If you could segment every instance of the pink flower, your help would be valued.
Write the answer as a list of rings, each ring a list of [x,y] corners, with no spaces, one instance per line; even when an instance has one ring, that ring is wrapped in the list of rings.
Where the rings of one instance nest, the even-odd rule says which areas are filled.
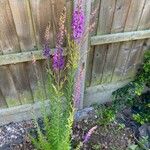
[[[85,136],[83,143],[87,143],[89,140],[91,136],[97,128],[97,124],[96,126],[92,127]]]

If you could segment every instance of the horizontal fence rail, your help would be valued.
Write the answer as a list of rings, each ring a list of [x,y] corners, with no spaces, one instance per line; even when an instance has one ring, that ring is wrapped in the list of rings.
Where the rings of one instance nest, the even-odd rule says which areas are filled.
[[[4,65],[13,64],[25,62],[35,60],[33,59],[38,60],[44,59],[43,54],[42,56],[42,51],[40,50],[37,51],[33,51],[25,52],[10,54],[2,55],[0,57],[0,65]]]
[[[94,45],[99,45],[113,43],[128,41],[134,40],[145,39],[150,38],[150,30],[142,30],[144,31],[139,31],[127,32],[119,33],[111,34],[96,36],[91,37],[91,43],[92,47]]]
[[[41,60],[46,58],[43,56],[42,50],[38,50],[34,51],[36,50],[32,51],[24,52],[9,54],[3,55],[0,55],[0,65],[4,65],[13,64],[26,62],[36,60]],[[51,54],[55,53],[54,52],[54,49],[51,49]],[[64,53],[63,55],[65,56],[66,54],[65,52]],[[64,47],[65,50],[66,52],[66,50]]]
[[[96,36],[91,37],[91,46],[98,45],[113,43],[128,41],[144,39],[150,38],[150,30],[143,30],[143,31],[125,32],[121,33],[111,34]],[[20,53],[8,54],[4,55],[0,55],[0,66],[3,65],[14,64],[19,63],[26,62],[34,60],[41,60],[46,58],[42,55],[42,50],[36,50],[38,51],[33,50],[35,51],[22,52]],[[51,49],[52,53],[54,52],[54,49]],[[66,53],[63,54],[66,55]]]

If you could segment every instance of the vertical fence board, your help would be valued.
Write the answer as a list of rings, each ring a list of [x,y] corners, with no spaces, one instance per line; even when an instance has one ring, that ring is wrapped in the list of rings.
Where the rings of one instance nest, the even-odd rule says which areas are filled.
[[[12,1],[13,0],[9,0],[10,5],[14,21],[16,28],[17,34],[19,38],[20,46],[22,51],[24,51],[28,49],[29,50],[33,49],[36,44],[35,43],[34,35],[32,27],[32,23],[30,19],[30,13],[29,15],[28,10],[26,5],[27,5],[26,1],[28,0],[21,0],[23,1],[18,0]]]
[[[0,88],[0,108],[7,108],[7,104],[4,96]]]
[[[35,48],[33,47],[37,47],[36,42],[34,29],[31,11],[30,8],[30,4],[28,0],[20,1],[21,0],[18,0],[14,1],[10,1],[10,5],[12,10],[14,21],[16,26],[16,30],[19,37],[20,47],[21,47],[21,51],[25,51],[32,50]],[[43,94],[44,97],[43,82],[42,77],[41,67],[39,62],[32,64],[32,62],[27,62],[24,67],[24,74],[26,74],[26,77],[28,81],[29,87],[31,91],[30,91],[33,96],[34,101],[37,101],[35,100],[40,99],[37,94],[41,91]],[[22,102],[25,103],[29,103],[32,99],[29,94],[25,95],[24,96],[26,101]],[[24,86],[26,85],[22,82]],[[38,89],[41,88],[41,90]]]
[[[0,86],[0,108],[6,108],[7,107],[7,102],[6,102],[5,96],[3,94],[1,89],[1,86]],[[1,41],[0,41],[0,55],[2,55],[2,51],[1,51]],[[0,70],[2,70],[3,68],[1,65]],[[2,83],[0,79],[0,85],[2,85]],[[1,35],[1,34],[0,34]],[[1,37],[1,36],[0,37]],[[0,72],[1,73],[1,72]],[[5,78],[4,78],[5,79]]]
[[[33,18],[35,26],[36,34],[36,38],[38,42],[38,48],[40,49],[45,43],[44,36],[45,30],[48,24],[50,24],[50,44],[53,49],[55,46],[55,37],[54,33],[56,33],[56,31],[53,31],[54,25],[52,20],[53,20],[52,8],[54,7],[54,3],[53,3],[49,0],[42,1],[40,0],[32,0],[30,1],[32,13],[33,14]]]
[[[138,24],[140,20],[142,11],[143,11],[144,3],[145,5],[145,0],[132,0],[129,11],[128,16],[126,22],[124,31],[126,32],[133,31],[137,30]],[[123,42],[120,48],[118,57],[116,65],[114,71],[112,79],[112,81],[122,80],[122,76],[124,75],[125,77],[126,75],[124,71],[124,69],[126,62],[128,59],[130,52],[132,44],[132,41],[128,42]]]
[[[64,4],[65,1],[61,0],[51,1],[52,0],[39,1],[41,0],[34,1],[36,0],[31,0],[30,2],[33,19],[34,24],[35,26],[35,30],[36,38],[38,45],[38,49],[42,48],[44,46],[45,42],[44,36],[46,27],[49,25],[50,25],[50,41],[49,41],[51,49],[52,48],[54,48],[56,44],[56,34],[58,30],[58,22],[60,15],[61,12],[63,8]],[[42,75],[44,79],[43,80],[46,90],[46,92],[48,92],[47,85],[47,76],[46,65],[45,61],[42,61],[41,65],[42,67]]]
[[[125,24],[125,23],[129,9],[131,1],[132,0],[117,0],[115,10],[114,17],[111,29],[111,33],[123,32]],[[102,81],[102,83],[107,83],[111,82],[112,75],[113,73],[117,58],[120,46],[120,43],[116,43],[114,44],[110,44],[108,47],[108,52],[106,57],[106,61],[104,67]]]
[[[18,95],[18,91],[16,89],[13,79],[9,70],[8,67],[4,66],[5,67],[0,67],[0,86],[2,93],[5,98],[6,102],[9,107],[12,106],[20,105],[21,103],[21,102]]]
[[[11,1],[9,0],[9,3],[12,14],[12,16],[14,23],[15,28],[17,36],[18,36],[19,46],[19,51],[16,52],[19,52],[26,49],[26,47],[29,48],[33,40],[32,39],[32,35],[31,37],[30,31],[28,27],[28,21],[25,9],[25,4],[24,6],[25,1],[21,1],[15,0],[17,1]],[[24,63],[20,64],[11,66],[10,71],[12,75],[13,79],[15,83],[15,85],[18,91],[19,96],[21,100],[22,105],[23,104],[27,103],[31,103],[32,101],[32,94],[29,82],[26,68]]]
[[[88,31],[90,26],[90,18],[91,10],[92,0],[83,0],[82,2],[85,15],[85,33],[88,32],[87,36],[86,37],[83,44],[81,45],[80,50],[81,56],[83,56],[78,69],[77,77],[80,76],[80,69],[83,65],[83,68],[82,77],[80,83],[81,87],[80,92],[80,102],[79,109],[82,109],[83,108],[83,104],[85,88],[85,78],[86,74],[87,58],[87,53],[85,55],[85,51],[86,52],[88,52],[89,48],[89,33]]]
[[[88,51],[87,62],[86,77],[86,87],[90,86],[91,82],[92,72],[93,63],[94,55],[94,48],[96,47],[92,46],[91,45],[89,52]],[[95,11],[96,11],[95,15],[93,15],[91,14],[91,24],[94,23],[95,23],[95,26],[91,34],[91,36],[92,36],[96,35],[96,31],[97,29],[99,16],[100,8],[101,0],[94,0],[92,3],[91,13],[93,13]]]
[[[52,1],[48,0],[43,1],[37,0],[38,1],[32,0],[30,1],[30,5],[33,19],[33,23],[35,28],[35,32],[37,43],[38,49],[40,49],[44,46],[45,42],[44,36],[46,28],[48,25],[49,23],[50,27],[50,44],[51,48],[55,47],[55,45],[54,40],[55,42],[54,32],[57,32],[55,31],[53,32],[52,15]],[[42,61],[41,65],[42,67],[41,72],[42,70],[42,75],[44,79],[43,80],[45,87],[46,93],[48,92],[46,84],[47,73],[45,67],[46,69],[46,65],[45,61]]]
[[[143,47],[145,40],[139,40],[137,41],[133,41],[130,54],[126,64],[124,72],[126,73],[125,79],[126,78],[127,78],[131,75],[133,75],[133,77],[136,73],[137,67],[138,69],[139,63],[140,65],[143,57],[144,51]],[[138,30],[140,30],[149,29],[150,27],[150,1],[148,0],[146,0],[146,1],[143,11],[141,18],[138,25]]]
[[[7,0],[4,1],[2,0],[0,2],[0,36],[1,46],[1,50],[3,54],[9,53],[13,53],[15,49],[15,51],[19,51],[19,47],[18,38],[16,34],[16,32],[12,16],[9,4]],[[6,101],[8,105],[8,106],[12,106],[21,104],[17,89],[12,76],[10,70],[14,65],[9,65],[9,67],[7,66],[1,66],[0,69],[0,82],[1,90],[3,94],[3,96],[5,96]],[[16,66],[16,68],[20,68],[20,66]]]
[[[102,0],[101,3],[99,19],[99,21],[97,29],[97,35],[107,34],[110,33],[112,24],[113,16],[114,16],[114,12],[115,8],[116,0],[108,0],[106,4],[106,1],[104,0]],[[97,46],[95,47],[94,56],[93,66],[92,75],[92,79],[91,84],[93,85],[101,83],[103,70],[104,65],[106,60],[105,60],[106,58],[108,47],[107,45],[103,45],[101,46]]]

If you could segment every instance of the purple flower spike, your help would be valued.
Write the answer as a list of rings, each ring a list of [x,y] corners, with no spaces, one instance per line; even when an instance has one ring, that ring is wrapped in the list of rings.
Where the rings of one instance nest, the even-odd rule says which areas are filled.
[[[53,68],[55,71],[62,70],[64,67],[64,63],[63,50],[61,49],[57,49],[55,53],[54,52],[53,61]]]
[[[97,124],[96,126],[92,127],[85,136],[83,143],[87,143],[89,140],[91,136],[97,128]]]
[[[84,13],[80,7],[78,7],[74,10],[73,14],[72,25],[73,32],[73,36],[74,40],[78,40],[83,36],[84,30],[85,17]]]
[[[45,44],[44,48],[43,49],[43,56],[47,58],[51,57],[50,56],[50,49],[48,44]]]

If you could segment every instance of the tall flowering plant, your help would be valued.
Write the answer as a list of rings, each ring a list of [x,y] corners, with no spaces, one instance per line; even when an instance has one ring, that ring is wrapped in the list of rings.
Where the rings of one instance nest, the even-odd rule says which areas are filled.
[[[72,33],[67,32],[65,25],[66,19],[66,8],[64,8],[60,16],[58,32],[56,42],[56,48],[53,54],[49,46],[49,33],[50,27],[48,26],[45,33],[45,44],[43,48],[43,54],[46,58],[49,63],[50,60],[50,64],[47,69],[48,75],[48,98],[50,101],[50,118],[45,108],[43,110],[43,116],[44,128],[42,131],[36,122],[37,128],[38,136],[37,140],[32,138],[32,140],[37,149],[42,150],[71,150],[71,141],[72,127],[75,110],[78,106],[80,102],[80,81],[83,75],[83,66],[78,69],[79,63],[80,54],[79,50],[81,49],[79,44],[83,38],[85,25],[85,17],[84,12],[81,7],[81,3],[74,9],[71,23]],[[64,57],[64,51],[63,44],[65,38],[67,42],[67,48],[66,52],[68,54]],[[77,68],[79,73],[79,75],[75,81],[75,79]],[[84,141],[88,140],[90,133],[88,136]],[[65,76],[64,73],[62,73],[65,72]]]

